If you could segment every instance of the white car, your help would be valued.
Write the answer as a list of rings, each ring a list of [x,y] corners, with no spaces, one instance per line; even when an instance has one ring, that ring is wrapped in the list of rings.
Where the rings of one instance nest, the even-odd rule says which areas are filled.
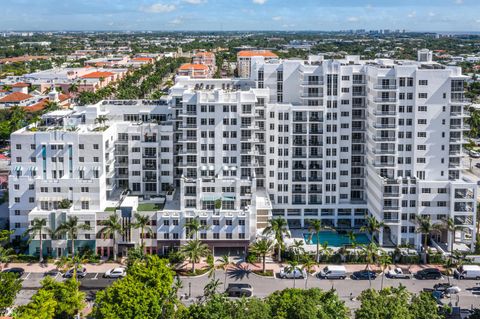
[[[472,150],[472,151],[469,152],[470,156],[473,158],[480,158],[480,153]]]
[[[294,267],[296,268],[294,270],[290,269],[292,268],[288,266],[280,269],[280,277],[284,279],[286,278],[291,279],[295,278],[296,279],[302,279],[307,277],[307,274],[305,270],[298,267]]]
[[[445,291],[446,294],[457,294],[461,292],[461,288],[457,286],[451,286],[453,287],[448,287]]]
[[[117,267],[119,268],[114,268],[109,270],[105,273],[104,277],[109,278],[121,278],[126,276],[126,269],[121,267]]]
[[[402,269],[397,267],[391,270],[386,273],[387,278],[398,279],[410,279],[411,275],[402,271]]]

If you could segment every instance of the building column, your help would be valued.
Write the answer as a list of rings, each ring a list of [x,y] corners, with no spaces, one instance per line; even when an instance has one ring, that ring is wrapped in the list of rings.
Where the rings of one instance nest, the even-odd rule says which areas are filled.
[[[384,243],[383,242],[383,229],[382,227],[378,233],[379,238],[378,239],[380,247],[381,245],[382,247]]]

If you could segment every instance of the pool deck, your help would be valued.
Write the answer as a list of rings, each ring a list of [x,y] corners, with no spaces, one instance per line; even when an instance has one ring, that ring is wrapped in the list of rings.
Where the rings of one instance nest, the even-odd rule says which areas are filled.
[[[307,229],[292,229],[294,230],[290,230],[290,238],[284,238],[284,240],[287,246],[293,244],[294,240],[301,240],[304,244],[304,248],[306,252],[315,252],[316,250],[316,244],[310,244],[306,242],[303,235],[309,233]],[[343,247],[345,245],[338,246],[330,245],[329,243],[328,247],[332,248],[335,251]],[[358,233],[363,235],[365,234],[363,233]],[[324,231],[327,232],[329,231]],[[335,231],[330,231],[333,232]]]

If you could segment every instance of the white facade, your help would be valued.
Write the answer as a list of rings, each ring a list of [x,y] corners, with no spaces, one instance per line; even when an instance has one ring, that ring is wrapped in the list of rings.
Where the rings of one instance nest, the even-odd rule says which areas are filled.
[[[467,230],[458,233],[457,241],[474,246],[477,185],[463,178],[461,165],[463,133],[468,128],[464,121],[468,114],[463,93],[464,77],[459,68],[442,66],[431,62],[431,54],[421,51],[418,62],[385,60],[361,61],[356,55],[333,61],[317,56],[305,61],[252,59],[250,79],[196,79],[178,77],[167,98],[161,101],[110,101],[78,109],[65,115],[61,129],[34,132],[24,129],[12,134],[12,174],[10,182],[11,226],[21,233],[35,214],[57,210],[55,202],[66,195],[74,203],[68,213],[84,215],[92,212],[92,223],[109,215],[103,211],[117,199],[116,212],[129,221],[143,203],[125,203],[116,196],[124,189],[130,190],[130,195],[143,196],[143,201],[155,202],[158,196],[166,196],[165,207],[144,212],[151,216],[156,235],[145,245],[153,252],[163,253],[187,240],[184,224],[193,217],[209,228],[197,235],[219,252],[225,249],[242,251],[272,216],[286,218],[291,229],[308,227],[309,219],[320,219],[338,229],[359,229],[369,213],[387,225],[378,237],[381,245],[422,244],[421,235],[416,233],[415,216],[430,215],[434,223],[450,217]],[[51,160],[59,152],[67,153],[72,148],[72,164],[65,154],[62,165],[63,177],[59,176],[59,163]],[[435,242],[449,248],[450,235],[445,232],[434,237]],[[138,243],[139,235],[135,229],[123,242],[126,246]],[[97,252],[104,254],[112,243],[96,239]],[[99,115],[106,115],[108,129],[100,129],[94,122]],[[85,179],[89,180],[89,193],[81,192]],[[62,187],[61,194],[49,193],[54,185]],[[47,168],[43,174],[43,149],[45,145]],[[63,144],[63,150],[51,150],[54,144]],[[88,177],[77,175],[80,168],[84,169]],[[36,166],[37,175],[33,176],[28,172]],[[74,126],[78,129],[71,133],[67,126]],[[50,187],[45,195],[41,187]]]

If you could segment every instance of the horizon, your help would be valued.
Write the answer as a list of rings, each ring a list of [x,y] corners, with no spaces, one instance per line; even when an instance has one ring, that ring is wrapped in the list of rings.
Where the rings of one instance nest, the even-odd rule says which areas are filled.
[[[400,3],[390,0],[303,0],[301,7],[286,0],[242,0],[236,1],[214,0],[84,0],[71,0],[66,3],[59,3],[53,0],[12,0],[3,5],[4,17],[0,22],[2,32],[139,32],[185,32],[190,31],[211,32],[232,31],[253,32],[253,30],[278,32],[293,31],[330,32],[361,29],[372,30],[390,29],[424,33],[431,32],[480,32],[480,20],[477,14],[480,10],[480,2],[473,0],[436,0],[433,6],[429,0],[405,0]]]

